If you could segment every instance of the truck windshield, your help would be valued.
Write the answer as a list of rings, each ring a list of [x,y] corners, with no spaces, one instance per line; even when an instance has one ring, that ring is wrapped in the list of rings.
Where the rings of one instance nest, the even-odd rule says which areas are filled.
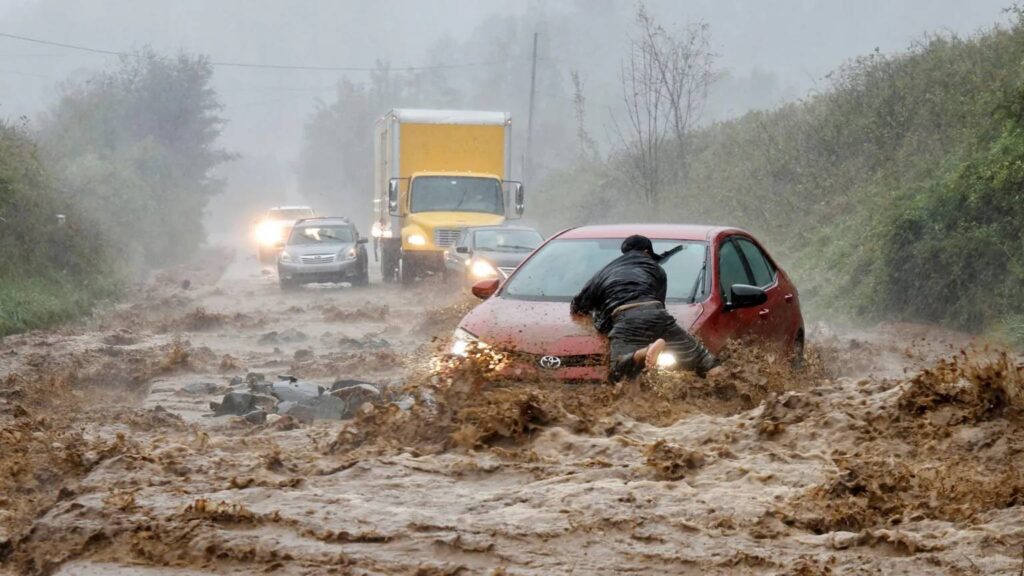
[[[504,214],[503,200],[500,182],[494,178],[474,177],[422,176],[413,179],[410,212],[435,212],[442,211]]]

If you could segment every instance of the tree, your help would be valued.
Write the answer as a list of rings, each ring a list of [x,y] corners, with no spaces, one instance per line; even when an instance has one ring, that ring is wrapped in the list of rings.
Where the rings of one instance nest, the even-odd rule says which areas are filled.
[[[705,22],[691,25],[673,34],[656,23],[642,3],[637,8],[636,20],[639,36],[631,41],[628,59],[621,66],[620,79],[626,119],[625,128],[613,116],[613,129],[627,156],[632,175],[639,184],[642,195],[649,205],[655,205],[660,198],[664,173],[664,150],[670,141],[676,146],[671,175],[682,180],[686,175],[689,136],[699,121],[706,101],[708,88],[714,79],[713,69],[714,55],[710,50],[709,29]]]
[[[215,145],[223,125],[219,103],[210,83],[213,71],[205,57],[182,54],[172,58],[146,50],[123,58],[116,69],[98,73],[83,82],[66,86],[60,100],[42,120],[40,134],[43,149],[54,166],[60,187],[73,197],[86,214],[98,222],[122,258],[143,268],[179,261],[191,254],[206,238],[201,222],[209,199],[221,190],[222,183],[211,175],[214,168],[233,156]]]

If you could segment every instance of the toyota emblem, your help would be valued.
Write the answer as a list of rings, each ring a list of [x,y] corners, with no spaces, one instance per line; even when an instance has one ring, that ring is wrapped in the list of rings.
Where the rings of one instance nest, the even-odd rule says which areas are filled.
[[[545,369],[552,370],[559,368],[562,364],[562,360],[556,356],[547,355],[542,357],[539,361],[540,367]]]

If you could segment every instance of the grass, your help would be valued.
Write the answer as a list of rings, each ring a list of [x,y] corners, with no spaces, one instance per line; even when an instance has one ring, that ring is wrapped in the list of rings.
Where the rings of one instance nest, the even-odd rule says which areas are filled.
[[[46,328],[89,315],[97,303],[116,295],[118,288],[116,281],[102,279],[72,280],[58,273],[52,273],[32,278],[0,277],[0,337],[35,329]]]

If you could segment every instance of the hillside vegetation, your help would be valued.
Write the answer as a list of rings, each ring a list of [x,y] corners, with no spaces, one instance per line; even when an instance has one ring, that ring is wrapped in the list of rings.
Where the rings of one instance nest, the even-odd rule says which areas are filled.
[[[110,272],[112,268],[94,227],[81,218],[68,199],[58,193],[51,174],[42,165],[38,148],[23,127],[0,123],[0,255],[0,336],[65,321],[87,312],[96,301],[113,293],[116,283]],[[66,224],[58,225],[57,214],[64,214]]]
[[[154,268],[183,261],[193,254],[205,238],[201,219],[209,199],[221,189],[221,183],[210,175],[214,167],[231,157],[215,145],[222,126],[216,94],[209,85],[213,70],[204,58],[181,55],[171,58],[144,51],[123,59],[118,66],[69,85],[36,126],[0,124],[0,336],[55,324],[88,313],[98,300],[112,296],[125,280]],[[58,225],[57,214],[64,215],[64,225]]]
[[[549,226],[624,219],[710,222],[742,226],[760,235],[795,277],[813,317],[825,312],[852,317],[936,322],[962,329],[1020,331],[1024,314],[1024,31],[1020,23],[965,39],[946,35],[927,38],[900,55],[873,54],[855,59],[829,76],[829,85],[818,94],[770,111],[754,111],[734,120],[708,126],[688,135],[685,174],[664,183],[657,203],[643,203],[628,170],[631,159],[622,149],[603,159],[581,151],[574,166],[545,180],[534,205],[554,205],[543,218]]]

